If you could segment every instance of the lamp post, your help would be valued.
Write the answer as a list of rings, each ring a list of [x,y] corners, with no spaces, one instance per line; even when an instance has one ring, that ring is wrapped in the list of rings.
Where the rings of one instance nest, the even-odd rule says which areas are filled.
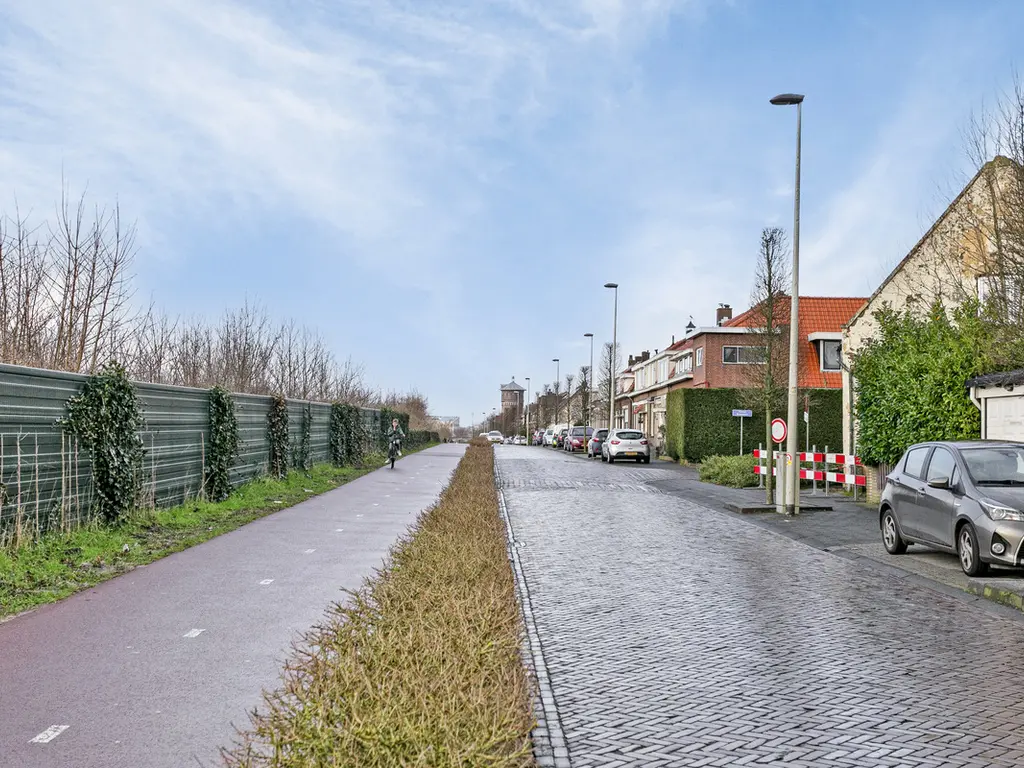
[[[556,379],[555,383],[556,411],[555,415],[556,423],[560,423],[557,421],[560,417],[560,408],[559,403],[558,388],[560,384],[559,378],[560,376],[560,369],[559,365],[560,361],[557,357],[551,360],[556,363]]]
[[[792,462],[786,469],[786,514],[799,515],[800,507],[799,464],[797,460],[798,442],[797,430],[798,424],[798,362],[799,340],[799,244],[801,125],[803,95],[786,93],[776,96],[770,100],[771,104],[783,106],[797,105],[796,156],[793,243],[789,360],[789,385],[787,415],[787,443],[786,452]]]
[[[530,443],[529,418],[530,390],[530,377],[526,377],[527,389],[527,398],[524,407],[525,429],[527,442]]]
[[[616,391],[617,359],[617,294],[618,284],[610,282],[605,284],[605,288],[613,289],[614,293],[613,328],[613,343],[611,363],[611,378],[609,412],[609,431],[613,428],[614,408],[614,404]]]
[[[586,425],[592,427],[591,410],[592,412],[592,399],[593,389],[592,385],[594,376],[593,365],[594,333],[585,333],[584,338],[590,338],[590,358],[589,377],[590,381],[587,385],[587,404]]]

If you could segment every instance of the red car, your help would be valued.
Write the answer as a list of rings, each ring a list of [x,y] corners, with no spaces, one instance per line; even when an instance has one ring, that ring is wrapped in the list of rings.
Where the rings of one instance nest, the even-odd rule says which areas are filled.
[[[594,429],[590,427],[577,426],[572,428],[571,432],[566,439],[565,450],[571,452],[582,451],[586,451],[589,440],[593,435]]]

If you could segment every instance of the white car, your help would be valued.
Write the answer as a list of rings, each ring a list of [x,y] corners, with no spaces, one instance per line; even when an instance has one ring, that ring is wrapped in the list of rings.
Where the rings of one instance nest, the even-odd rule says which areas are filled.
[[[494,430],[488,433],[487,432],[487,437],[491,443],[495,443],[499,444],[503,442],[503,437],[500,431]]]
[[[602,461],[613,463],[617,460],[629,459],[641,463],[649,464],[651,459],[650,447],[648,440],[642,431],[631,429],[615,429],[610,432],[601,447]]]

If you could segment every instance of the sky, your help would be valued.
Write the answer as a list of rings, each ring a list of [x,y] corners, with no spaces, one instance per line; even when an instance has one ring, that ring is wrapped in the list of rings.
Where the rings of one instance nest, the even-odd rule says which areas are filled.
[[[0,211],[52,212],[63,182],[101,205],[116,202],[138,228],[137,294],[174,315],[218,317],[224,309],[257,299],[276,317],[318,327],[339,357],[363,364],[369,385],[424,394],[434,415],[470,418],[498,408],[501,384],[530,377],[532,391],[554,380],[556,356],[564,373],[589,362],[589,331],[599,349],[612,335],[611,281],[619,283],[618,333],[623,355],[666,347],[688,324],[711,325],[719,302],[746,309],[762,227],[792,228],[796,110],[768,104],[780,92],[803,93],[800,294],[867,297],[928,228],[972,173],[961,136],[972,114],[1012,84],[1024,7],[1018,0],[859,0],[219,0],[0,0]]]

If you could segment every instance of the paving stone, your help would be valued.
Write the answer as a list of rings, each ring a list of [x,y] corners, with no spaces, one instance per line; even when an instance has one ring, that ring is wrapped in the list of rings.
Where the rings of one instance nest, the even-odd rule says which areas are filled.
[[[536,632],[530,649],[549,685],[544,732],[534,738],[564,740],[571,766],[726,766],[730,765],[951,767],[1024,765],[1024,703],[1018,671],[1024,667],[1024,623],[809,546],[690,500],[676,487],[678,471],[659,467],[610,467],[531,447],[498,446],[496,453],[499,482],[514,536],[521,582]]]

